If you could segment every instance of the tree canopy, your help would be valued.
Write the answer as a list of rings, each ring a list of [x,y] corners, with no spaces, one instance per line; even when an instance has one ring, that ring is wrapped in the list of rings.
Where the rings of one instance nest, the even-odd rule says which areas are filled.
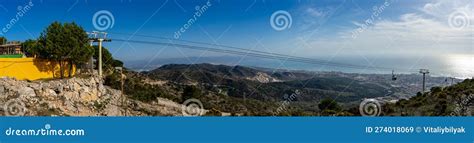
[[[322,110],[327,110],[340,111],[341,109],[340,105],[334,100],[329,98],[321,100],[319,104],[318,105],[319,109]]]
[[[65,23],[53,22],[41,33],[40,37],[36,40],[28,40],[23,44],[26,52],[39,58],[54,60],[60,63],[60,74],[61,78],[64,77],[64,71],[67,64],[69,67],[69,76],[70,76],[73,64],[83,64],[87,62],[93,54],[93,50],[88,44],[88,37],[87,33],[83,29],[83,28],[74,23]]]
[[[8,40],[4,37],[0,37],[0,45],[6,44],[4,43]]]
[[[23,48],[24,52],[24,53],[27,57],[31,57],[35,55],[33,54],[40,55],[45,55],[45,53],[40,53],[42,52],[44,52],[39,50],[43,48],[37,48],[41,45],[39,45],[37,40],[28,39],[28,40],[24,41],[26,42],[21,43],[21,47]]]
[[[107,49],[108,48],[102,47],[102,54],[103,68],[106,70],[114,70],[114,67],[121,67],[123,66],[123,62],[118,60],[114,59],[112,55]],[[94,59],[98,59],[99,53],[99,47],[97,46],[93,46],[94,51],[93,55]],[[98,62],[96,62],[96,67],[98,66]]]

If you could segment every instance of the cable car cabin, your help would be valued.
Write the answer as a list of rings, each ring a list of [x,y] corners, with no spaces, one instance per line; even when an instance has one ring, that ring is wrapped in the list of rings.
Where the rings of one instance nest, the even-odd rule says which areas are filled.
[[[394,74],[394,70],[392,70],[392,81],[393,81],[397,80],[397,76]]]
[[[22,48],[21,47],[20,42],[8,42],[8,43],[1,45],[0,46],[0,58],[22,58],[23,56]]]

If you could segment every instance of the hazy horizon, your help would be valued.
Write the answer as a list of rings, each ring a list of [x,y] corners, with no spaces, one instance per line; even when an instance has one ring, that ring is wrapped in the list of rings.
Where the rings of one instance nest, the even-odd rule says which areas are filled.
[[[379,74],[391,74],[391,69],[379,69],[373,67],[381,66],[389,64],[393,66],[396,74],[419,74],[420,65],[428,65],[422,68],[430,69],[431,76],[456,77],[457,78],[472,78],[474,75],[468,71],[455,71],[459,69],[449,69],[449,63],[442,63],[438,61],[429,61],[434,59],[432,58],[426,57],[416,63],[410,63],[419,59],[403,59],[403,61],[391,58],[386,58],[385,60],[381,60],[381,58],[376,59],[372,64],[365,69],[361,69],[338,67],[327,65],[317,65],[305,63],[301,63],[281,60],[273,60],[256,58],[239,56],[220,56],[216,57],[198,57],[176,58],[159,58],[148,60],[124,61],[125,67],[129,68],[136,71],[147,71],[155,69],[168,64],[197,64],[206,63],[219,65],[219,64],[232,66],[237,65],[252,67],[256,67],[276,69],[289,70],[320,71],[336,71],[348,73]],[[365,62],[366,58],[356,58],[354,57],[350,58],[346,57],[345,59],[333,59],[332,62],[353,64],[357,65],[358,63]],[[411,65],[409,66],[403,66],[405,65]]]

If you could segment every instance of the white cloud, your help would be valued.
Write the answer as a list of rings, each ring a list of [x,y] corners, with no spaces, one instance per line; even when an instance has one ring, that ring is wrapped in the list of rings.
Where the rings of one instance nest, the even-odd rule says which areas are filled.
[[[474,38],[474,1],[468,0],[458,1],[454,2],[450,0],[440,0],[435,2],[427,3],[416,12],[401,14],[398,19],[390,20],[378,20],[371,24],[353,39],[353,31],[358,28],[350,28],[340,33],[338,37],[334,37],[330,39],[318,39],[304,44],[312,46],[307,46],[302,54],[310,56],[308,50],[318,51],[318,53],[343,54],[349,55],[356,53],[366,55],[378,55],[383,54],[388,56],[407,55],[417,56],[421,53],[431,56],[437,56],[441,57],[448,54],[474,54]],[[320,47],[336,47],[345,48],[341,51],[337,51],[336,49],[322,48]],[[457,17],[449,16],[456,12],[461,12],[465,14]],[[359,22],[352,22],[354,26],[359,27],[365,23]],[[395,9],[398,7],[389,7],[386,9]],[[452,22],[458,22],[455,24]]]
[[[309,15],[316,17],[322,17],[326,15],[327,14],[323,11],[319,9],[315,8],[307,8],[306,11]]]
[[[309,2],[311,3],[303,5],[294,11],[298,11],[294,13],[292,13],[293,16],[298,17],[298,20],[295,27],[298,27],[299,31],[304,32],[306,32],[310,30],[315,29],[324,24],[328,19],[336,10],[337,9],[332,6],[334,5],[320,6],[318,5],[313,2]]]
[[[428,14],[435,15],[440,11],[441,2],[436,2],[434,3],[429,3],[425,4],[421,10],[422,11]]]

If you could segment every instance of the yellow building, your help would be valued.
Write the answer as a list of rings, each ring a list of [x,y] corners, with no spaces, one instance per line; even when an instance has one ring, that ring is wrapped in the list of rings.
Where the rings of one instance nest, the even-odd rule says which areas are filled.
[[[25,57],[22,51],[19,43],[8,43],[4,45],[0,45],[0,77],[8,77],[15,78],[21,80],[32,80],[45,79],[56,78],[60,77],[60,72],[59,63],[47,60],[34,58],[29,58]],[[76,67],[73,65],[72,74],[73,76],[75,73]],[[64,75],[67,76],[69,70],[64,70]],[[69,69],[69,67],[66,63],[65,69]]]

